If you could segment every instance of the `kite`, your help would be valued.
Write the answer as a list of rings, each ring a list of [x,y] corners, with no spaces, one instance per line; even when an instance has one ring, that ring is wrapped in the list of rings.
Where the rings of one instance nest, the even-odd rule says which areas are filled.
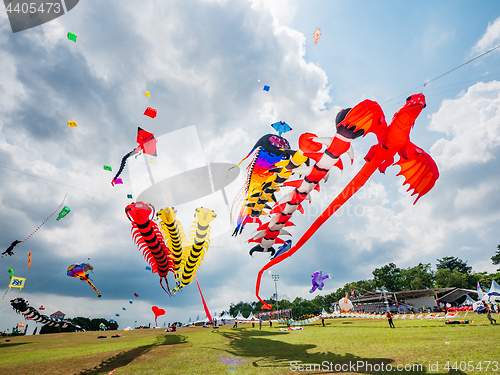
[[[201,207],[196,209],[194,214],[195,220],[188,235],[188,239],[186,247],[184,249],[185,255],[182,259],[180,266],[181,272],[178,276],[179,282],[173,291],[174,293],[178,290],[191,283],[199,266],[203,260],[204,255],[208,248],[210,241],[209,237],[211,228],[210,224],[217,216],[213,210]]]
[[[105,330],[106,328],[105,324],[103,323],[101,323],[100,322],[99,327],[101,330]]]
[[[285,133],[292,130],[292,129],[286,122],[280,121],[271,125],[278,133],[281,138],[282,133]]]
[[[112,171],[112,167],[107,165],[105,165],[104,164],[103,169],[108,171]]]
[[[120,317],[120,314],[115,314],[116,317]]]
[[[39,310],[45,310],[45,307],[43,305],[39,307]]]
[[[166,246],[171,250],[174,264],[174,276],[177,283],[179,280],[180,267],[183,259],[183,246],[186,246],[187,242],[181,223],[176,219],[177,211],[175,208],[167,207],[157,212],[157,218],[160,219],[160,230],[166,242]]]
[[[69,32],[68,32],[67,36],[69,40],[70,40],[76,43],[77,35],[73,33]]]
[[[156,145],[157,141],[152,133],[146,131],[139,127],[138,128],[137,139],[138,147],[128,153],[122,158],[119,170],[111,183],[113,187],[116,181],[122,172],[125,166],[126,161],[129,157],[137,154],[141,152],[145,154],[153,156],[157,156],[156,149]]]
[[[13,251],[14,249],[18,244],[24,242],[22,241],[16,240],[11,243],[11,245],[1,254],[3,255],[7,255],[11,256],[14,255]]]
[[[320,28],[316,28],[315,32],[313,33],[314,43],[314,44],[318,44],[317,43],[321,35],[321,30]]]
[[[134,241],[140,250],[142,250],[144,256],[152,268],[152,273],[157,273],[160,277],[160,286],[170,295],[171,293],[168,284],[167,276],[169,272],[174,272],[175,266],[172,257],[172,253],[169,248],[165,245],[162,235],[156,224],[149,218],[154,216],[154,206],[142,202],[136,202],[125,207],[125,212],[132,224],[132,233]],[[165,280],[166,290],[163,284]]]
[[[286,240],[284,244],[278,248],[278,249],[274,255],[272,255],[271,260],[283,253],[291,249],[292,245],[292,240]]]
[[[346,313],[352,310],[353,306],[352,302],[348,299],[348,293],[346,293],[346,296],[338,301],[339,305],[340,312],[342,313]]]
[[[68,121],[67,123],[69,127],[76,127],[78,126],[76,122],[74,121]]]
[[[266,85],[265,85],[263,89],[265,91],[269,91],[270,90],[270,86]]]
[[[127,198],[129,199],[133,199],[133,198],[132,194],[127,194]]]
[[[301,204],[302,200],[306,199],[310,200],[309,192],[304,189],[300,193],[293,192],[281,198],[271,210],[270,213],[275,214],[271,221],[261,225],[252,239],[247,242],[257,242],[259,244],[250,250],[250,256],[256,251],[261,252],[271,252],[271,257],[275,257],[275,250],[272,246],[276,243],[285,244],[286,242],[277,236],[290,234],[282,228],[295,225],[289,221],[293,213],[296,209],[303,213],[304,211]],[[308,166],[309,158],[306,154],[319,150],[318,146],[312,145],[310,138],[314,136],[308,132],[299,136],[299,150],[295,151],[288,151],[292,155],[290,160],[285,160],[276,164],[279,169],[271,169],[277,172],[274,182],[280,186],[282,185],[287,186],[287,178],[294,172],[303,170],[299,167],[304,163]],[[323,172],[327,173],[326,167]],[[303,150],[310,152],[303,153]],[[271,176],[270,180],[274,179]],[[315,188],[317,186],[311,185]]]
[[[126,311],[126,308],[124,307],[122,307],[122,310]]]
[[[145,269],[149,271],[152,271],[152,268],[150,266],[146,266]]]
[[[29,236],[22,241],[16,240],[13,242],[11,244],[7,249],[7,250],[2,253],[2,258],[3,256],[4,255],[13,255],[13,249],[19,244],[21,244],[25,242],[29,239],[54,215],[55,215],[64,204],[67,194],[66,194],[62,202],[57,209],[42,222]]]
[[[88,277],[87,271],[91,271],[94,269],[93,268],[90,264],[86,263],[81,263],[83,264],[74,264],[68,267],[67,271],[67,275],[70,277],[75,277],[87,282],[94,290],[98,295],[98,297],[101,297],[101,294]]]
[[[17,313],[21,313],[25,318],[35,320],[35,321],[51,327],[59,327],[64,328],[71,327],[77,330],[85,331],[83,328],[68,321],[64,320],[54,320],[44,315],[42,315],[34,308],[29,306],[28,301],[22,298],[18,297],[10,301],[13,308]]]
[[[159,306],[152,306],[152,310],[155,316],[155,323],[157,327],[157,317],[165,314],[167,312],[163,309],[157,307]]]
[[[196,274],[195,273],[195,277],[196,281],[199,291],[202,301],[206,315],[210,323],[212,321],[212,317],[211,316],[209,310],[207,306],[204,298],[200,287],[199,284]]]
[[[403,184],[409,184],[408,192],[413,189],[412,195],[418,194],[414,204],[433,187],[439,176],[437,165],[427,153],[409,141],[409,133],[414,124],[415,120],[426,105],[424,94],[416,94],[407,98],[405,105],[396,112],[389,126],[386,123],[384,114],[378,103],[370,100],[365,100],[351,109],[343,109],[337,116],[337,134],[330,143],[331,138],[311,138],[312,144],[316,143],[329,144],[327,150],[334,158],[328,156],[331,160],[329,164],[338,159],[338,163],[340,155],[347,151],[351,152],[350,145],[351,140],[372,132],[377,136],[378,143],[371,148],[365,158],[366,163],[354,178],[329,206],[315,221],[305,233],[289,251],[272,260],[259,271],[256,289],[258,295],[262,273],[267,269],[294,254],[317,230],[330,216],[334,213],[356,192],[363,186],[371,175],[378,169],[383,173],[389,165],[398,164],[402,170],[398,173],[406,178]],[[328,155],[305,153],[316,161],[314,167],[318,176],[319,172],[327,159]],[[295,192],[300,193],[301,188],[319,180],[312,175],[314,171],[311,172]],[[394,163],[395,154],[400,154],[400,160]],[[269,304],[265,304],[263,308],[269,308]]]
[[[69,207],[65,206],[58,215],[58,218],[57,216],[56,221],[58,221],[66,216],[71,211]]]
[[[10,267],[8,271],[10,274],[10,282],[8,286],[8,290],[4,293],[2,300],[2,304],[3,304],[3,300],[5,296],[11,289],[12,288],[19,288],[18,296],[21,291],[24,286],[24,285],[26,278],[23,278],[14,276],[14,272]]]
[[[147,117],[155,118],[157,114],[157,110],[150,107],[147,107],[147,108],[144,113],[144,115],[149,116]]]
[[[129,304],[133,304],[133,301],[131,300],[129,300]]]
[[[267,134],[259,139],[247,156],[238,163],[235,167],[237,167],[253,153],[253,157],[247,169],[247,178],[245,183],[238,193],[233,202],[231,209],[231,218],[234,228],[233,237],[241,234],[247,222],[255,222],[261,224],[259,216],[263,215],[263,209],[271,209],[267,204],[268,200],[276,201],[273,192],[277,190],[277,186],[273,185],[273,181],[268,181],[276,174],[271,171],[273,166],[283,160],[289,159],[289,154],[284,151],[290,149],[289,142],[284,138],[277,135]],[[232,220],[239,208],[239,213],[235,224]],[[276,189],[269,191],[263,192],[272,186]],[[260,196],[264,193],[264,197]]]
[[[324,286],[324,284],[323,280],[333,277],[330,274],[323,276],[321,271],[316,271],[311,275],[312,281],[312,289],[308,292],[313,293],[317,289],[322,290]]]
[[[136,298],[140,296],[138,294],[134,292],[134,295]]]
[[[150,92],[146,91],[145,93],[145,97],[150,97]]]
[[[31,265],[31,260],[32,254],[31,250],[29,253],[28,266],[27,268],[29,269]]]

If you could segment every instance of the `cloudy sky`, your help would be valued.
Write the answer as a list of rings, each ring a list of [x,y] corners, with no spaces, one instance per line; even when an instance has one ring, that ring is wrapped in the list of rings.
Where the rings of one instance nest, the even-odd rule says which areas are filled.
[[[285,135],[294,149],[303,131],[332,137],[336,112],[368,98],[379,102],[389,120],[410,93],[424,92],[427,102],[411,134],[412,141],[430,153],[439,166],[440,177],[433,189],[414,206],[395,165],[383,175],[378,174],[340,211],[332,217],[299,252],[271,270],[279,276],[278,295],[310,298],[310,274],[319,269],[334,276],[320,294],[327,294],[352,281],[369,278],[373,269],[394,261],[401,268],[428,262],[435,268],[436,258],[455,256],[467,261],[476,272],[496,270],[489,259],[496,251],[500,213],[500,48],[430,83],[422,85],[500,44],[500,2],[484,0],[480,8],[472,1],[319,1],[269,0],[235,1],[81,1],[71,12],[44,25],[13,34],[5,11],[0,12],[0,250],[4,251],[12,241],[24,239],[64,201],[72,212],[59,222],[53,216],[36,234],[15,250],[15,256],[0,258],[0,284],[6,292],[11,268],[27,282],[21,294],[33,307],[45,306],[47,315],[59,309],[68,315],[115,318],[122,327],[153,322],[152,304],[168,311],[159,323],[205,317],[197,287],[192,284],[170,299],[159,286],[158,277],[145,270],[146,262],[130,237],[130,223],[124,213],[128,194],[139,195],[142,178],[134,163],[146,163],[138,157],[123,172],[124,185],[110,186],[122,156],[134,148],[138,126],[154,133],[159,140],[158,162],[149,165],[166,179],[205,165],[237,164],[263,134],[272,133],[271,123],[284,120],[294,129]],[[219,312],[240,301],[254,301],[256,274],[269,258],[264,254],[248,255],[252,226],[237,240],[230,236],[228,212],[220,187],[199,195],[193,203],[173,199],[186,232],[196,206],[210,207],[216,211],[211,245],[197,274],[210,311]],[[293,239],[297,240],[312,222],[363,165],[363,157],[376,140],[372,134],[353,143],[355,163],[346,162],[343,174],[335,169],[303,216],[294,217]],[[65,276],[69,264],[88,262],[95,268],[91,278],[104,297],[99,298],[85,282]],[[0,307],[0,331],[24,319],[13,312],[8,301],[18,294],[13,288]],[[228,174],[226,182],[217,181],[231,203],[243,181],[245,162],[238,176]],[[193,181],[172,190],[195,194],[206,183]],[[274,293],[274,283],[266,271],[261,292],[266,299]],[[142,115],[148,105],[159,111],[155,120]],[[315,46],[312,35],[318,26],[323,34]],[[76,44],[66,38],[68,31],[78,35]],[[32,252],[32,268],[27,269],[28,252]],[[66,121],[76,121],[78,128],[69,128]],[[104,171],[103,165],[112,165],[113,172]]]

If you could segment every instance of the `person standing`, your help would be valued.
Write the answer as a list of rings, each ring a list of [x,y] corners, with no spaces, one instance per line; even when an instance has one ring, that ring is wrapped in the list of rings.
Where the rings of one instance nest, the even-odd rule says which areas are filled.
[[[237,328],[237,323],[238,323],[236,319],[234,322],[234,324],[232,328]]]
[[[395,328],[394,324],[393,323],[392,316],[389,310],[388,310],[386,314],[388,322],[389,322],[390,328]]]
[[[323,327],[325,327],[325,322],[323,316],[322,319],[321,319]]]

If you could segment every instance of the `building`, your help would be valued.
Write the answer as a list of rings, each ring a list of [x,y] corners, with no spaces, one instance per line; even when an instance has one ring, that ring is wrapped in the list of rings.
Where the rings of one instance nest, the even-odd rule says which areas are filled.
[[[56,320],[63,320],[65,318],[65,314],[59,310],[54,313],[50,315],[50,318]]]
[[[432,288],[434,289],[412,290],[408,291],[390,292],[383,291],[381,292],[368,292],[358,298],[351,299],[355,311],[368,312],[374,311],[381,312],[389,310],[394,311],[399,311],[403,313],[415,312],[416,313],[424,310],[431,311],[439,307],[439,299],[438,294],[443,294],[459,289],[457,288]],[[467,290],[463,295],[468,292],[472,292]]]

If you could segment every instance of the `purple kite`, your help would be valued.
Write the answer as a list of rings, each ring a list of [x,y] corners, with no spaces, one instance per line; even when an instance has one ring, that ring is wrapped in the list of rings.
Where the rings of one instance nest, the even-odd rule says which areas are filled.
[[[322,275],[322,271],[316,271],[311,275],[312,281],[312,289],[308,292],[313,293],[317,289],[322,290],[324,286],[324,284],[323,280],[333,277],[329,274],[324,276]]]

